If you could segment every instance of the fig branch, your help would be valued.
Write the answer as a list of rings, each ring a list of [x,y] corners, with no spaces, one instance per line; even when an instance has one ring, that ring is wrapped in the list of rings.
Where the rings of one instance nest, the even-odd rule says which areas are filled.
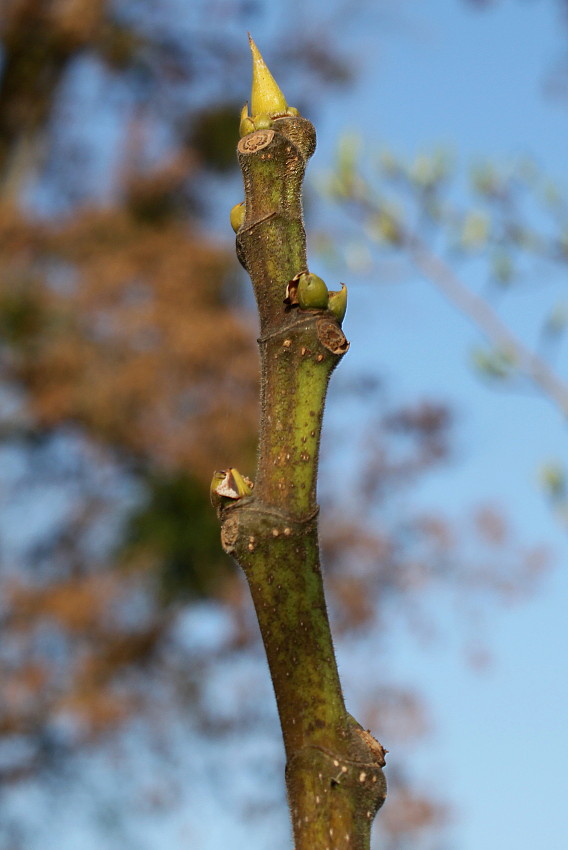
[[[220,518],[222,544],[246,574],[257,615],[276,696],[286,754],[286,781],[296,850],[369,850],[371,823],[386,794],[383,747],[346,712],[328,620],[320,564],[316,491],[321,426],[329,377],[349,347],[341,326],[347,302],[346,287],[330,293],[323,280],[308,270],[301,198],[306,163],[315,150],[315,127],[287,103],[252,39],[253,77],[250,105],[243,106],[237,155],[244,179],[245,201],[231,210],[238,258],[251,277],[260,317],[261,403],[258,461],[254,484],[234,468],[215,473],[210,490]]]

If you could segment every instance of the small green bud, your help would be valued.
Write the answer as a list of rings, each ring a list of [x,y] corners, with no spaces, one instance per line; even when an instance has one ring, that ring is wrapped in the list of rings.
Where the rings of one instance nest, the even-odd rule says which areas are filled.
[[[235,468],[230,468],[226,470],[216,471],[213,475],[210,487],[210,493],[211,503],[215,508],[227,503],[227,500],[238,500],[252,494],[253,482],[245,476],[244,476]]]
[[[239,129],[239,134],[240,138],[244,137],[255,130],[255,126],[253,120],[248,114],[248,103],[245,103],[241,110]]]
[[[329,291],[328,309],[332,312],[340,325],[345,317],[347,305],[347,288],[345,284],[341,283],[341,291]]]
[[[488,197],[499,195],[501,188],[501,181],[495,169],[489,163],[483,163],[473,169],[472,180],[474,190],[480,195]]]
[[[510,255],[502,251],[500,251],[493,256],[491,264],[491,271],[494,278],[501,286],[509,285],[513,277],[515,269]]]
[[[232,207],[230,214],[230,222],[233,229],[235,233],[239,230],[243,223],[245,218],[245,202],[241,202]]]
[[[556,500],[564,499],[566,497],[567,487],[566,473],[562,467],[557,462],[553,461],[544,465],[540,471],[540,477],[543,485],[550,497]]]
[[[397,245],[401,243],[402,239],[402,230],[399,222],[395,215],[389,211],[381,209],[376,216],[375,221],[376,231],[379,239],[388,244]]]
[[[327,287],[324,281],[316,275],[308,272],[303,272],[298,277],[296,297],[299,305],[301,309],[323,309],[327,307],[329,295]]]
[[[516,366],[515,358],[510,352],[501,350],[492,350],[488,351],[482,348],[476,347],[472,352],[474,366],[486,377],[495,380],[509,380]]]
[[[460,237],[461,247],[468,249],[479,249],[486,243],[490,235],[490,222],[488,218],[485,214],[474,210],[468,213],[465,218],[462,227]]]

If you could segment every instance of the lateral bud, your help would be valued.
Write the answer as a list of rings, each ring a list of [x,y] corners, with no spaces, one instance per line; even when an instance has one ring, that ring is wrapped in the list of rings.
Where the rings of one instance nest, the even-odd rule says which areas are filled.
[[[284,303],[290,306],[298,306],[302,309],[325,309],[328,305],[329,292],[325,283],[320,277],[307,271],[303,271],[296,274],[288,283],[284,300]]]
[[[345,316],[347,307],[347,295],[348,297],[347,286],[343,283],[341,283],[341,291],[329,291],[328,309],[333,313],[337,321],[341,325]]]
[[[249,478],[243,475],[235,468],[228,468],[230,469],[216,471],[213,475],[210,487],[210,496],[212,505],[216,508],[222,507],[231,501],[235,501],[251,495],[254,484]]]
[[[239,230],[242,225],[244,221],[246,212],[245,209],[245,202],[241,202],[232,207],[230,214],[230,222],[233,229],[235,233]]]

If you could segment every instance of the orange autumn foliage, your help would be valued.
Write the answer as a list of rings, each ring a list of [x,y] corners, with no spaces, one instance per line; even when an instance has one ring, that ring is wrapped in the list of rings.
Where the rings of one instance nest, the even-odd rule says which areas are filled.
[[[257,368],[251,328],[222,306],[228,259],[223,250],[176,221],[158,228],[141,224],[124,210],[86,211],[57,229],[14,220],[6,210],[0,217],[0,262],[4,270],[0,286],[0,305],[23,314],[19,328],[13,320],[13,345],[7,367],[9,379],[28,388],[33,416],[41,427],[52,428],[66,421],[87,429],[96,438],[167,467],[191,469],[206,481],[213,465],[249,449],[256,421],[255,401]]]

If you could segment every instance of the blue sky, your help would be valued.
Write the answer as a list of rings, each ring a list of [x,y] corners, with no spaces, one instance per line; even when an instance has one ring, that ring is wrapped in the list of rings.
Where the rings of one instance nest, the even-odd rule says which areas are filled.
[[[375,362],[378,370],[392,380],[403,397],[437,395],[452,401],[458,412],[459,462],[420,490],[421,501],[457,512],[489,497],[505,507],[524,541],[547,541],[555,551],[557,568],[538,594],[518,607],[488,613],[486,634],[494,657],[491,666],[481,674],[464,667],[457,638],[453,641],[451,617],[441,602],[440,613],[450,624],[442,643],[422,651],[402,632],[390,645],[389,667],[420,686],[432,705],[435,730],[416,757],[418,775],[453,801],[457,811],[452,846],[464,850],[521,850],[535,846],[564,850],[568,836],[568,817],[564,803],[565,771],[568,755],[568,679],[566,673],[568,576],[566,531],[556,522],[537,487],[538,466],[549,457],[566,458],[566,427],[559,412],[538,395],[496,392],[482,383],[468,367],[467,350],[480,339],[475,329],[426,283],[417,280],[380,290],[380,302],[369,284],[353,285],[346,328],[352,344],[351,364]],[[409,157],[442,143],[457,151],[461,165],[485,156],[505,162],[519,155],[531,155],[554,180],[566,181],[568,103],[544,96],[545,81],[568,38],[560,26],[557,4],[505,2],[482,14],[451,0],[400,4],[408,25],[385,34],[366,29],[358,50],[361,72],[356,94],[349,92],[339,106],[318,125],[320,147],[313,168],[323,167],[342,131],[357,130],[369,145],[385,146]],[[524,295],[516,301],[510,320],[525,328],[538,307],[538,296]],[[380,331],[367,317],[380,308]]]

